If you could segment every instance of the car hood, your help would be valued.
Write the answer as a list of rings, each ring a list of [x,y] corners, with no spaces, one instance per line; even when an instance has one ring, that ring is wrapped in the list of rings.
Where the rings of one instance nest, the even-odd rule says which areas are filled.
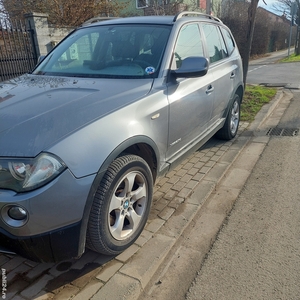
[[[15,157],[34,157],[54,144],[59,140],[91,122],[104,116],[143,97],[150,91],[153,79],[90,79],[53,77],[34,75],[25,75],[16,79],[6,82],[0,84],[0,156]]]

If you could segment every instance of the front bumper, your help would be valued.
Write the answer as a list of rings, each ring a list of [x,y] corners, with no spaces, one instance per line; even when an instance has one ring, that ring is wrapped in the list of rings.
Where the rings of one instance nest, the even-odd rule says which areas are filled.
[[[80,256],[84,250],[86,226],[86,218],[89,214],[89,206],[87,202],[94,179],[95,175],[87,176],[79,179],[74,177],[71,172],[67,169],[58,177],[46,185],[36,190],[24,193],[17,193],[7,190],[0,190],[0,252],[8,253],[13,252],[35,261],[46,262],[55,262]],[[20,221],[12,220],[8,214],[9,208],[15,206],[22,207],[27,213],[27,217],[25,221]]]

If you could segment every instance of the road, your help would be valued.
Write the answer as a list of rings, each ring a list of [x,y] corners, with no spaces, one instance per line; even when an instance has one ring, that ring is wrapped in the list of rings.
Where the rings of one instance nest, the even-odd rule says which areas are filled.
[[[287,57],[287,50],[272,53],[270,56],[252,61],[250,62],[247,77],[247,84],[263,84],[271,86],[280,87],[285,87],[289,88],[296,89],[300,88],[300,71],[299,73],[300,66],[300,62],[288,63],[275,63],[281,59]]]

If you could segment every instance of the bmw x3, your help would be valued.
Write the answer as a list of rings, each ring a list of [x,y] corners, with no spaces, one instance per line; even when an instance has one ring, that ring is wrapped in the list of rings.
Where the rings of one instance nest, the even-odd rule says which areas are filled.
[[[0,252],[15,253],[36,261],[48,262],[80,257],[87,247],[97,252],[108,255],[117,255],[135,242],[146,224],[150,209],[154,182],[175,166],[192,151],[196,150],[214,135],[228,141],[236,136],[240,119],[240,108],[244,92],[241,57],[231,32],[218,18],[194,12],[182,12],[174,16],[158,16],[123,18],[116,18],[81,26],[73,31],[54,48],[35,68],[32,72],[0,84]]]

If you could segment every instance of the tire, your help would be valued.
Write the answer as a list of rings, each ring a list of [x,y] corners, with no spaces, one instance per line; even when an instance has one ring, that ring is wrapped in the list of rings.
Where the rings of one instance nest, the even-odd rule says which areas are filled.
[[[229,108],[227,117],[223,127],[217,132],[216,137],[225,140],[229,140],[233,139],[236,135],[237,134],[240,120],[240,103],[241,103],[239,95],[235,94],[234,99]]]
[[[132,155],[125,155],[115,159],[108,168],[95,194],[88,223],[87,234],[87,247],[96,252],[107,255],[117,255],[134,243],[142,231],[147,221],[151,206],[153,190],[153,180],[151,170],[145,161],[138,156]]]

